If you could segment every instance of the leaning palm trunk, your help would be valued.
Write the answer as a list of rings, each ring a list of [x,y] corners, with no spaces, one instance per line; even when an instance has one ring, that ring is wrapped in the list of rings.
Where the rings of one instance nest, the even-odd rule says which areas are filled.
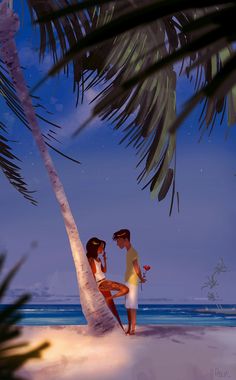
[[[44,141],[39,127],[30,95],[29,95],[20,64],[14,37],[19,28],[19,18],[8,6],[8,2],[3,0],[0,6],[0,54],[8,69],[13,81],[18,96],[21,102],[26,117],[29,124],[45,165],[63,217],[70,244],[75,266],[80,294],[80,300],[85,317],[92,332],[100,334],[113,329],[118,325],[110,311],[107,307],[104,298],[98,290],[80,240],[77,228],[72,214],[62,185],[55,169],[47,148]]]

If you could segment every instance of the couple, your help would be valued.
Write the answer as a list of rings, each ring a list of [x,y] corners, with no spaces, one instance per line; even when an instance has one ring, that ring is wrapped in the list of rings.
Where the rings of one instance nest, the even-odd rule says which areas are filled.
[[[107,271],[107,265],[105,249],[106,242],[95,237],[90,239],[86,244],[87,256],[91,268],[99,289],[105,298],[107,304],[113,314],[117,319],[123,330],[123,326],[113,300],[115,298],[120,297],[125,295],[125,306],[127,310],[128,320],[128,329],[125,334],[131,335],[135,335],[136,319],[136,311],[138,308],[138,282],[144,283],[146,281],[141,272],[139,264],[139,258],[137,253],[130,243],[130,231],[126,229],[121,229],[113,234],[113,240],[116,241],[117,245],[120,249],[126,249],[126,260],[125,285],[123,284],[106,279],[105,274]],[[99,255],[103,255],[103,263],[99,256]],[[111,291],[118,291],[113,296]]]

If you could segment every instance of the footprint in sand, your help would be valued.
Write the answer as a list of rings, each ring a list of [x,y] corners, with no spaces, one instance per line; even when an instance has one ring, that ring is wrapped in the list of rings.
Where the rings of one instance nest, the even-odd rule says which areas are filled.
[[[176,339],[171,339],[171,341],[174,341],[172,342],[177,343],[183,344],[185,343]]]
[[[133,380],[154,380],[156,379],[156,375],[152,370],[148,369],[142,369],[144,370],[139,370],[137,374],[137,372],[133,374]]]

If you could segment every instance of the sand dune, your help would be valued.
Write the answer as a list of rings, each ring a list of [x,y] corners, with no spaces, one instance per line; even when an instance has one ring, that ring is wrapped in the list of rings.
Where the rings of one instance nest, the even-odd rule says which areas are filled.
[[[136,336],[127,336],[114,332],[103,337],[94,337],[89,335],[85,326],[66,326],[24,327],[22,336],[35,344],[47,340],[51,341],[51,346],[44,354],[42,360],[36,360],[29,362],[18,374],[24,374],[27,378],[35,380],[132,380],[212,380],[227,379],[236,380],[236,329],[232,327],[152,326],[138,326]]]

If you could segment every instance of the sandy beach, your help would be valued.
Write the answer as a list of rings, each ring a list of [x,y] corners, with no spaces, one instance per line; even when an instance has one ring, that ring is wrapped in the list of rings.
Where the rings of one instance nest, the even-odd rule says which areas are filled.
[[[23,327],[23,339],[29,340],[33,346],[45,340],[51,341],[51,347],[45,351],[41,360],[31,360],[19,373],[30,379],[37,380],[116,380],[120,379],[131,380],[210,380],[228,379],[236,380],[236,327],[203,327],[181,326],[165,326],[150,325],[137,327],[137,332],[135,336],[126,336],[116,331],[102,337],[89,336],[86,326],[65,326]]]

